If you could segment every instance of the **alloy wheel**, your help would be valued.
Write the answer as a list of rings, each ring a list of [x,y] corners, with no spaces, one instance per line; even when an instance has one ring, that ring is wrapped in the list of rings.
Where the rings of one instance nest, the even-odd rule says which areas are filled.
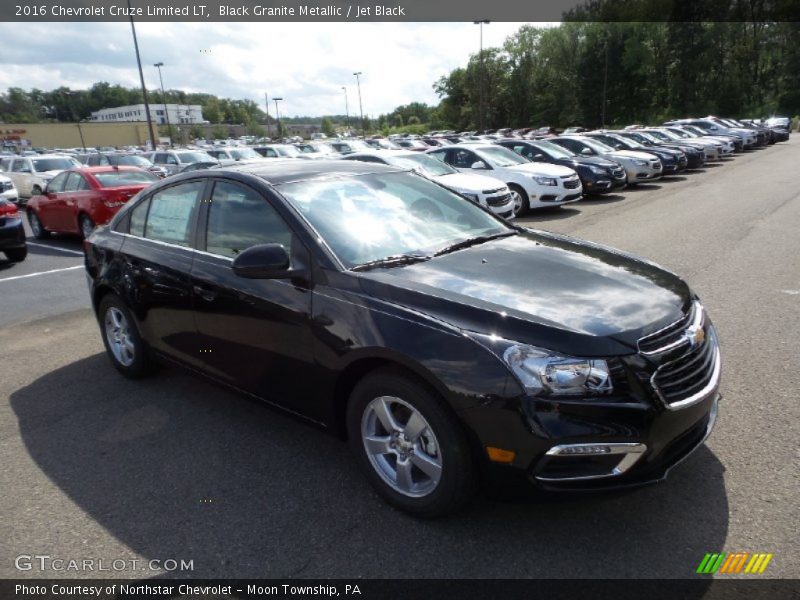
[[[115,359],[123,366],[127,367],[134,363],[136,348],[131,333],[130,325],[124,313],[118,307],[110,306],[106,312],[104,321],[105,325],[105,332],[109,347]]]
[[[380,396],[372,400],[365,408],[361,422],[361,433],[363,445],[370,463],[379,476],[395,491],[409,497],[423,497],[433,492],[439,484],[442,473],[442,458],[439,443],[430,425],[420,412],[407,402],[395,396]]]

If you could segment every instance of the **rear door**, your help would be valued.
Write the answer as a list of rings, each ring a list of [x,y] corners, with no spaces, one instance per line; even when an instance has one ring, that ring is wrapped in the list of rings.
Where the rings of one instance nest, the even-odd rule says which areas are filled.
[[[217,178],[204,211],[205,221],[200,223],[199,248],[191,273],[194,310],[201,347],[201,356],[209,372],[223,381],[273,402],[301,411],[296,404],[306,397],[312,382],[301,374],[310,372],[313,365],[311,329],[311,291],[308,279],[246,279],[233,274],[232,261],[242,251],[256,244],[280,243],[290,252],[292,268],[308,270],[309,252],[262,192],[244,184]]]
[[[205,186],[205,180],[190,180],[163,188],[147,196],[134,207],[129,217],[128,228],[121,251],[124,274],[122,279],[127,282],[128,304],[133,310],[145,339],[153,349],[192,366],[200,366],[199,350],[191,303],[190,273],[194,255],[195,233],[201,200]]]

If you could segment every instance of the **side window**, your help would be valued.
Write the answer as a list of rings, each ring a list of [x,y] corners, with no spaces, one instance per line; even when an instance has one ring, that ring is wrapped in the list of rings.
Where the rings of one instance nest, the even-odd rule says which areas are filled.
[[[267,148],[265,154],[266,157],[278,157],[278,156],[277,152],[273,149],[271,148]]]
[[[162,153],[156,153],[154,156],[153,162],[156,164],[166,164],[166,154]]]
[[[103,166],[107,166],[111,164],[110,163],[109,159],[105,156],[100,156],[99,159],[99,165]]]
[[[291,247],[292,232],[268,201],[253,189],[227,182],[216,182],[212,196],[209,210],[206,240],[206,251],[210,253],[233,258],[242,251],[254,245],[270,243],[280,243],[289,251]]]
[[[130,217],[129,233],[136,236],[143,237],[148,209],[150,204],[150,199],[149,198],[139,203],[131,212]]]
[[[48,192],[57,193],[63,191],[69,173],[63,172],[58,175],[48,184],[47,189]]]
[[[11,170],[13,172],[24,172],[26,166],[26,161],[23,159],[18,159],[13,162]]]
[[[82,178],[79,174],[73,172],[68,174],[68,177],[64,187],[63,191],[68,192],[77,191],[81,182]]]
[[[560,145],[575,153],[580,153],[581,147],[580,149],[580,144],[571,139],[562,139],[555,142]]]
[[[430,152],[429,155],[443,162],[447,162],[445,157],[447,151],[445,150],[439,150],[441,151]]]
[[[175,165],[179,164],[179,163],[176,157],[172,155],[166,155],[166,161],[165,159],[166,164]]]
[[[92,189],[85,177],[81,176],[79,176],[79,180],[78,184],[77,191],[89,191]]]
[[[199,203],[200,194],[204,186],[204,181],[180,184],[167,188],[151,196],[150,207],[144,231],[144,237],[150,239],[188,247],[190,243],[194,216]]]
[[[471,168],[472,164],[478,160],[476,156],[471,151],[460,149],[454,151],[452,165],[457,168]]]

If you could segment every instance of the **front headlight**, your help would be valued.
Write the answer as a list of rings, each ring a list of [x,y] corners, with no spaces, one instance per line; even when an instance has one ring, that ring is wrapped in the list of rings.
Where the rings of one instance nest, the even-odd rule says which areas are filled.
[[[535,175],[531,177],[539,184],[546,186],[557,186],[557,180],[554,178],[547,177]]]
[[[519,379],[528,394],[532,395],[577,396],[608,394],[613,390],[607,361],[600,359],[586,359],[563,356],[551,351],[527,345],[512,345],[503,352],[503,359]]]
[[[599,167],[594,166],[590,166],[589,168],[592,173],[599,175],[605,175],[607,174],[605,170]]]
[[[647,165],[647,161],[643,160],[635,159],[633,161],[634,165],[638,166],[643,167]]]

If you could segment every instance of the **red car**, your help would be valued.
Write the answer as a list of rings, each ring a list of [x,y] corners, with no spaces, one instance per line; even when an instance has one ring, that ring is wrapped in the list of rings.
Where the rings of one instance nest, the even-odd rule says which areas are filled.
[[[97,225],[106,224],[127,201],[143,189],[160,180],[157,176],[137,167],[117,166],[75,168],[62,172],[50,181],[43,195],[34,195],[27,204],[28,221],[35,237],[41,239],[48,237],[51,232],[77,233],[86,239]]]

